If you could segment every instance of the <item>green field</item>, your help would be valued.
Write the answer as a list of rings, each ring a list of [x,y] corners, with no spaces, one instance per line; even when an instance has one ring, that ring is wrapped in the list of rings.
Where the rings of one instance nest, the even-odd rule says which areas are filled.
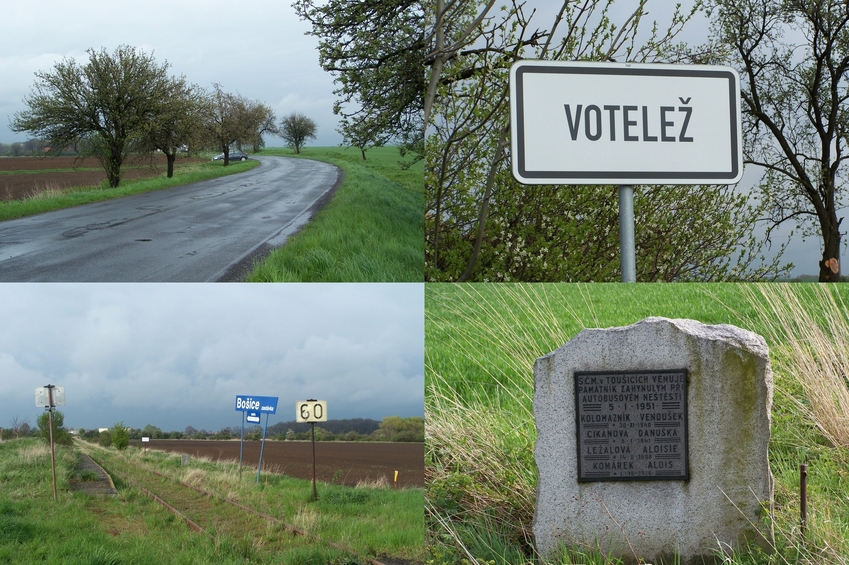
[[[365,162],[356,148],[304,148],[299,156],[289,149],[267,149],[261,154],[291,156],[315,159],[336,165],[343,169],[345,177],[331,203],[318,214],[304,229],[255,268],[247,280],[259,282],[419,282],[424,278],[424,191],[423,162],[419,161],[406,168],[399,163],[411,164],[412,159],[401,157],[397,147],[378,147],[369,149]]]
[[[221,464],[194,460],[189,467],[180,467],[180,456],[131,449],[124,453],[87,444],[57,448],[58,500],[53,500],[49,450],[40,439],[0,441],[0,563],[18,564],[37,563],[70,565],[217,564],[364,565],[368,559],[385,555],[420,563],[423,559],[422,489],[356,488],[319,483],[319,502],[310,502],[311,482],[265,473],[258,485],[250,473],[240,480],[236,464]],[[72,482],[87,479],[77,468],[80,448],[92,452],[108,469],[132,469],[127,462],[152,468],[169,477],[163,483],[179,479],[223,498],[233,499],[309,532],[318,538],[305,538],[270,528],[229,534],[211,531],[214,535],[193,532],[179,519],[144,495],[136,486],[116,477],[119,497],[94,497],[71,489]],[[215,498],[212,503],[220,509],[221,519],[231,507]],[[341,551],[325,542],[348,546],[352,552]]]
[[[727,557],[726,563],[847,563],[849,553],[849,397],[846,377],[849,373],[849,287],[780,284],[770,285],[641,285],[599,284],[470,285],[426,284],[426,461],[430,479],[426,500],[429,556],[433,563],[545,563],[534,553],[531,525],[535,500],[536,470],[533,454],[535,430],[532,408],[534,359],[553,351],[585,327],[626,326],[649,316],[695,319],[708,324],[730,323],[762,334],[769,344],[775,383],[770,460],[775,480],[775,512],[776,552],[768,557],[751,548]],[[799,532],[799,463],[808,464],[809,524],[804,539]],[[589,551],[574,547],[572,553],[550,563],[617,563]]]

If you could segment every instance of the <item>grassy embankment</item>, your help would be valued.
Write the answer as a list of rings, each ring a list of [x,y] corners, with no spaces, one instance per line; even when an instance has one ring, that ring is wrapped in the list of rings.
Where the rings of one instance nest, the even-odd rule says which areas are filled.
[[[87,478],[77,470],[78,448],[57,448],[58,501],[53,501],[49,451],[39,439],[0,442],[0,476],[4,485],[0,493],[0,562],[13,564],[38,563],[70,565],[172,564],[324,564],[355,565],[360,561],[323,543],[289,535],[286,550],[270,552],[264,548],[263,532],[252,532],[241,537],[219,535],[214,538],[190,531],[181,521],[133,487],[116,480],[121,496],[98,498],[69,490],[72,481]],[[423,552],[422,489],[357,488],[319,484],[319,502],[310,502],[311,482],[265,473],[258,485],[249,472],[240,482],[236,465],[193,460],[191,467],[180,467],[180,456],[130,449],[125,453],[86,446],[107,462],[116,458],[128,459],[218,495],[231,498],[306,530],[324,540],[348,545],[362,558],[384,554],[421,561]]]
[[[531,527],[535,500],[536,470],[533,453],[536,432],[532,410],[533,360],[559,347],[583,328],[629,325],[649,316],[695,319],[710,324],[729,323],[761,333],[769,344],[775,384],[769,457],[775,480],[775,512],[776,552],[768,557],[753,547],[724,557],[727,565],[799,563],[849,563],[849,312],[849,287],[806,285],[537,285],[426,285],[426,399],[428,487],[426,499],[429,556],[433,564],[616,564],[589,548],[571,547],[562,558],[546,561],[534,554]],[[799,531],[799,463],[808,464],[808,529],[804,538]]]
[[[169,179],[164,172],[155,177],[139,179],[123,180],[118,188],[108,188],[105,182],[97,186],[81,186],[58,190],[48,190],[26,199],[0,202],[0,221],[24,217],[61,209],[174,187],[246,171],[258,165],[257,161],[249,160],[244,162],[234,162],[224,168],[222,161],[199,163],[192,163],[176,166],[173,177]],[[17,174],[48,173],[58,172],[62,169],[47,169],[39,171],[25,171]]]
[[[296,156],[292,150],[272,148],[263,151],[261,155],[279,155],[314,159],[331,163],[343,169],[345,177],[332,201],[299,233],[257,266],[248,277],[249,281],[329,282],[414,282],[423,281],[424,263],[424,190],[422,161],[404,169],[399,163],[411,159],[401,157],[396,147],[379,147],[368,150],[365,162],[361,158],[359,150],[354,148],[310,148]]]

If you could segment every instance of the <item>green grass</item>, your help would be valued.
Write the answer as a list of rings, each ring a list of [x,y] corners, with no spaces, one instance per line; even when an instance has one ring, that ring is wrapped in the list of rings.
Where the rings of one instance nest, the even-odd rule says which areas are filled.
[[[796,563],[808,558],[813,563],[847,563],[849,545],[849,432],[827,432],[826,419],[816,411],[809,385],[800,380],[799,357],[812,357],[815,362],[803,365],[816,383],[824,383],[823,368],[832,365],[843,380],[820,396],[842,398],[849,361],[849,316],[845,307],[849,287],[822,287],[818,285],[650,285],[592,284],[476,285],[426,284],[426,462],[430,478],[427,494],[428,551],[432,563],[612,563],[604,556],[574,548],[560,557],[545,562],[534,553],[531,529],[537,477],[533,453],[535,430],[532,408],[534,359],[559,347],[585,327],[626,326],[649,316],[695,319],[708,324],[729,323],[763,334],[770,347],[775,383],[772,432],[769,455],[775,479],[775,524],[777,553],[768,557],[751,548],[729,557],[728,564]],[[809,472],[809,531],[804,541],[799,534],[799,464],[807,461]],[[819,338],[800,331],[813,325],[824,329]],[[849,426],[848,410],[843,413],[843,424]],[[831,352],[843,356],[832,360]]]
[[[301,542],[270,555],[253,536],[213,538],[190,531],[182,522],[135,489],[117,482],[122,494],[118,497],[92,497],[69,490],[70,480],[81,476],[76,467],[79,447],[57,449],[58,501],[53,501],[49,452],[38,439],[0,442],[0,563],[95,564],[245,564],[249,563],[355,565],[363,562],[320,541]],[[394,492],[388,489],[363,489],[319,484],[320,502],[310,502],[311,482],[266,473],[258,486],[249,472],[240,483],[234,466],[194,460],[190,467],[179,467],[180,457],[147,451],[128,450],[126,456],[220,495],[227,495],[301,527],[309,526],[324,540],[346,543],[364,556],[385,554],[422,561],[423,551],[423,490],[411,489]],[[108,457],[120,456],[113,449]]]
[[[362,160],[358,148],[304,148],[299,156],[287,149],[265,149],[261,155],[281,155],[314,159],[334,164],[343,169],[344,179],[332,201],[299,233],[255,267],[247,280],[257,282],[412,282],[423,281],[424,257],[424,210],[423,163],[419,162],[406,169],[398,164],[402,161],[411,161],[401,157],[396,147],[379,147],[368,150],[366,161]]]
[[[210,492],[235,499],[246,505],[282,519],[323,539],[348,545],[359,555],[385,555],[421,561],[424,555],[423,489],[359,488],[319,483],[317,487],[319,498],[317,502],[311,501],[312,482],[272,473],[263,473],[259,484],[255,483],[256,473],[246,469],[240,482],[238,475],[238,465],[234,463],[212,462],[193,457],[191,467],[181,467],[181,455],[152,451],[128,450],[125,456]]]
[[[73,187],[59,191],[47,191],[32,198],[0,202],[0,221],[18,218],[71,207],[179,186],[241,172],[251,169],[259,164],[255,159],[242,162],[234,162],[225,168],[221,162],[194,163],[176,167],[172,178],[167,178],[164,172],[156,177],[143,179],[123,180],[118,188],[108,188],[105,182],[98,186]]]

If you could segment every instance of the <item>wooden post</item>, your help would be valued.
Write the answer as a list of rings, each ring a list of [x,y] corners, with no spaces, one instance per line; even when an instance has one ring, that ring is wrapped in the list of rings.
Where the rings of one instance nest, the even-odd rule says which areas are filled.
[[[313,458],[313,489],[312,500],[315,501],[317,500],[316,480],[316,468],[315,445],[314,429],[315,423],[311,421],[312,450]]]
[[[800,530],[802,535],[804,536],[806,531],[807,521],[807,464],[800,464],[800,513],[801,523]]]

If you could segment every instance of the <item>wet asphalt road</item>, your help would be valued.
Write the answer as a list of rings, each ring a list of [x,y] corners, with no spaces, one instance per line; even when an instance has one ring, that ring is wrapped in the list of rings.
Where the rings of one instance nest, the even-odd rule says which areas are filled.
[[[197,282],[240,279],[248,271],[253,259],[280,245],[307,222],[341,180],[341,170],[331,165],[317,161],[280,157],[257,157],[261,164],[248,172],[159,191],[57,211],[0,223],[0,281],[20,281]]]

